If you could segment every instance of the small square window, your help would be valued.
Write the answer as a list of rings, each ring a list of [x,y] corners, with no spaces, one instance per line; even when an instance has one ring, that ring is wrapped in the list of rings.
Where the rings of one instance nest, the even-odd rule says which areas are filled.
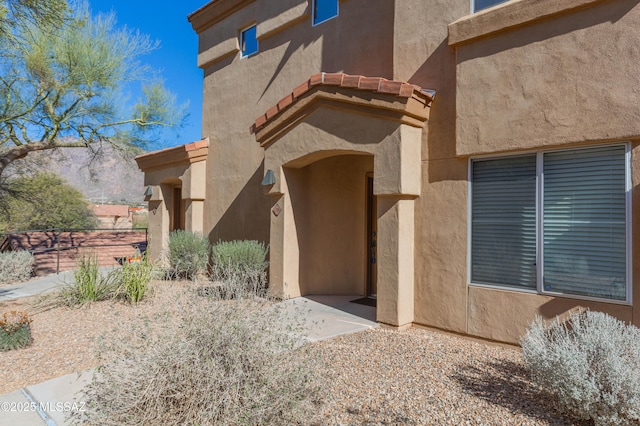
[[[475,12],[491,7],[498,4],[505,2],[509,0],[471,0],[472,4],[472,11]]]
[[[254,25],[241,31],[240,39],[241,55],[243,57],[249,56],[258,52],[258,42],[256,32],[256,26]]]
[[[313,24],[316,25],[324,22],[338,16],[338,0],[313,0]]]

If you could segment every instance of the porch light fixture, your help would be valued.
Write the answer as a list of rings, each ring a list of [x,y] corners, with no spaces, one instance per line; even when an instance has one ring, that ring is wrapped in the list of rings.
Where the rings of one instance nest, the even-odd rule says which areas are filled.
[[[153,188],[150,186],[148,186],[145,191],[144,194],[145,197],[149,197],[153,195]]]
[[[270,169],[268,169],[261,183],[262,186],[269,186],[275,184],[276,181],[274,172]]]

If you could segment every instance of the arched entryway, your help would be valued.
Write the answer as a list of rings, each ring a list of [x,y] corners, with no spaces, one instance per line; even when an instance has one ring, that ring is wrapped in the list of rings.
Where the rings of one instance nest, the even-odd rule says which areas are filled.
[[[363,88],[357,88],[361,81],[357,79],[355,88],[349,76],[338,74],[326,79],[313,77],[307,83],[307,91],[298,88],[290,95],[288,105],[281,104],[257,121],[254,129],[257,141],[265,148],[265,184],[272,199],[270,239],[270,287],[291,297],[313,294],[367,294],[368,225],[367,212],[367,181],[372,177],[370,195],[375,198],[375,211],[370,219],[376,226],[376,243],[377,321],[394,326],[401,327],[413,323],[414,277],[414,200],[420,195],[422,130],[427,120],[431,96],[415,86],[381,79],[365,79]],[[345,81],[352,86],[344,87]]]
[[[204,206],[204,197],[206,177],[206,161],[208,153],[208,139],[189,144],[144,154],[136,157],[137,164],[145,174],[145,199],[149,204],[149,237],[150,242],[147,251],[152,259],[159,259],[167,246],[170,232],[176,230],[184,230],[196,232],[203,232]]]
[[[374,160],[373,155],[360,155],[348,154],[329,157],[298,168],[284,166],[283,171],[288,184],[292,210],[296,225],[299,253],[299,279],[300,293],[304,295],[316,295],[327,294],[364,296],[367,291],[367,176],[373,172]]]

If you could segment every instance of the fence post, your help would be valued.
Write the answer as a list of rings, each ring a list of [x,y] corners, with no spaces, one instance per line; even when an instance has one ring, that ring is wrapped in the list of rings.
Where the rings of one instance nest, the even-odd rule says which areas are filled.
[[[56,271],[57,275],[59,273],[60,263],[60,230],[57,230],[56,238],[57,250],[57,266]]]

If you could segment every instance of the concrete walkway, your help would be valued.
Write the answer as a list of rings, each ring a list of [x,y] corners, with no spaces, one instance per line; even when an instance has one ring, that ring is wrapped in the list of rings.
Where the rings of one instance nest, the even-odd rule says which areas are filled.
[[[14,300],[20,298],[49,293],[58,290],[67,283],[73,282],[73,271],[66,271],[58,273],[36,278],[26,282],[10,286],[0,287],[0,302]],[[100,267],[100,274],[106,274],[115,267],[110,266]]]
[[[73,278],[73,271],[68,271],[37,278],[20,284],[4,287],[0,287],[0,302],[52,292],[58,289],[66,283],[71,281]]]
[[[91,379],[94,370],[86,370],[79,373],[73,373],[38,384],[29,386],[5,395],[0,395],[0,426],[52,426],[68,424],[68,415],[74,410],[83,410],[84,403],[77,394]],[[310,296],[288,300],[284,303],[291,312],[303,311],[310,331],[305,340],[312,342],[333,338],[337,336],[366,330],[379,326],[375,321],[375,308],[350,302],[362,296]],[[0,288],[0,302],[53,291],[58,287],[72,278],[72,273],[62,273],[10,287]]]

